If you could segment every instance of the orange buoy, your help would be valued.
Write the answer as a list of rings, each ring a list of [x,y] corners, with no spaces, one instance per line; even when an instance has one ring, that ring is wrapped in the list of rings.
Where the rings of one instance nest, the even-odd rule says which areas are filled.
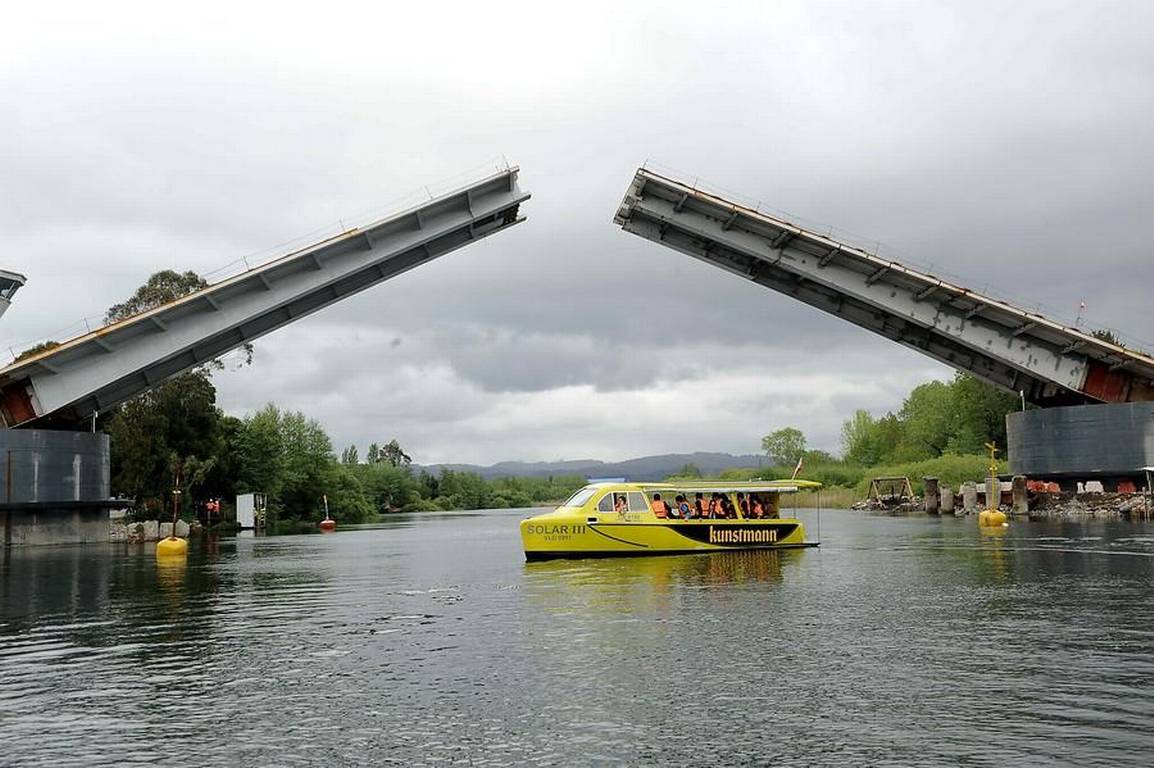
[[[336,522],[330,517],[327,499],[327,494],[322,496],[324,504],[325,514],[325,518],[319,523],[319,527],[322,532],[333,532],[336,528]]]

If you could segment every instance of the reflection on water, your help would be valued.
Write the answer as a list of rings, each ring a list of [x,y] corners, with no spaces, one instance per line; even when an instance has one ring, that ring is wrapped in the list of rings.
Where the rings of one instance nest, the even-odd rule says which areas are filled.
[[[115,765],[142,761],[178,765],[537,764],[600,765],[1149,764],[1154,704],[1154,525],[1107,522],[1020,522],[992,536],[969,520],[876,517],[826,512],[821,550],[730,552],[708,555],[523,563],[516,528],[521,513],[409,516],[381,526],[324,536],[218,539],[195,543],[186,566],[158,565],[150,547],[121,546],[7,550],[0,554],[0,763],[7,765]]]

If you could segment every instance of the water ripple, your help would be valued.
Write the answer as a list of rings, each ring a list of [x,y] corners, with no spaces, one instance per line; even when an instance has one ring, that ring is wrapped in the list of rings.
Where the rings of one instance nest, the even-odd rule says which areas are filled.
[[[1114,522],[1016,524],[999,537],[982,536],[966,521],[825,514],[822,550],[523,564],[517,545],[515,513],[411,518],[379,528],[322,536],[220,540],[195,548],[186,568],[160,569],[145,547],[9,550],[0,562],[0,759],[4,765],[765,765],[1145,765],[1154,746],[1154,565],[1154,529]]]

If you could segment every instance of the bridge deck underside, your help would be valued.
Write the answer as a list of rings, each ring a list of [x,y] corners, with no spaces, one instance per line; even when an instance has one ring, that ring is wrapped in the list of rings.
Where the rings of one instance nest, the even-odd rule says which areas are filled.
[[[90,333],[0,371],[0,413],[6,426],[72,423],[116,405],[174,375],[197,366],[287,324],[456,249],[522,222],[518,206],[530,196],[518,189],[516,169],[510,169],[405,212],[313,245],[157,308]]]
[[[1141,355],[894,262],[882,260],[860,250],[643,169],[639,171],[618,212],[616,222],[630,232],[699,259],[860,326],[949,365],[1016,393],[1041,406],[1154,399],[1154,359]]]

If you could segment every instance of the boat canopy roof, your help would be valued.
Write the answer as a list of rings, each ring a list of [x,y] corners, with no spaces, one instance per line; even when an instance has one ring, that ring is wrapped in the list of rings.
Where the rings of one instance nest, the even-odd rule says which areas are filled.
[[[730,481],[703,481],[632,483],[602,482],[586,486],[625,491],[661,492],[669,491],[713,493],[731,493],[735,492],[752,493],[789,493],[820,488],[821,482],[797,479],[798,480],[777,480],[736,482]]]

